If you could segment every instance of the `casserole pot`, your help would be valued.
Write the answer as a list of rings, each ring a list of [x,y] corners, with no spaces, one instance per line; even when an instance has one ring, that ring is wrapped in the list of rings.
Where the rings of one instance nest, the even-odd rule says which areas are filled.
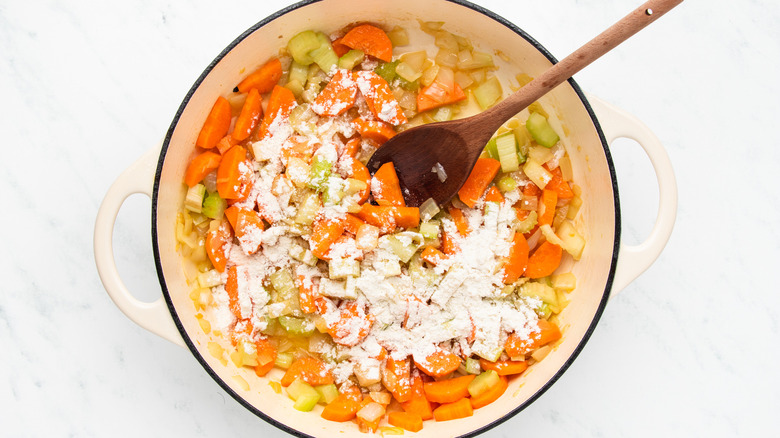
[[[417,19],[446,22],[445,29],[470,39],[476,48],[489,53],[504,52],[509,62],[494,56],[500,68],[497,74],[505,85],[520,71],[535,77],[556,61],[544,48],[515,25],[479,7],[463,1],[375,0],[325,0],[302,2],[289,7],[256,24],[230,44],[206,69],[185,97],[161,145],[150,150],[120,175],[108,192],[98,212],[94,240],[95,257],[101,280],[116,305],[138,325],[189,350],[221,387],[246,408],[277,427],[298,436],[363,436],[353,422],[341,423],[325,421],[315,412],[297,412],[284,394],[276,394],[263,378],[256,377],[251,369],[239,370],[229,362],[226,366],[208,352],[207,343],[214,339],[202,331],[196,318],[175,237],[176,212],[182,207],[184,193],[183,176],[199,131],[217,96],[226,94],[249,72],[274,55],[296,33],[308,29],[332,32],[354,22],[367,21],[390,27],[400,25],[410,31],[420,28]],[[583,206],[576,221],[587,242],[580,262],[562,266],[561,271],[571,270],[577,278],[577,288],[570,296],[571,302],[559,316],[564,337],[548,356],[512,382],[503,397],[485,408],[475,410],[473,417],[445,422],[429,421],[417,435],[443,437],[478,434],[510,418],[540,396],[567,369],[589,338],[611,294],[617,293],[650,266],[662,250],[671,233],[676,215],[677,192],[672,166],[659,140],[638,120],[596,98],[585,95],[571,79],[540,100],[548,111],[553,111],[566,127],[562,138],[572,161],[575,183],[582,188]],[[635,139],[647,153],[655,171],[660,192],[658,216],[648,239],[638,246],[621,245],[618,189],[608,145],[619,136]],[[113,223],[126,197],[141,192],[152,198],[152,244],[163,297],[149,304],[136,300],[123,284],[114,263],[112,243]],[[278,369],[266,376],[278,380]]]

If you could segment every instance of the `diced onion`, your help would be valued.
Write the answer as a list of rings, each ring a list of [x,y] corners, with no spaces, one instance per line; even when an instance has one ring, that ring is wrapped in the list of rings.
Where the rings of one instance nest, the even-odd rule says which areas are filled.
[[[420,215],[421,221],[428,221],[441,211],[436,202],[433,198],[429,198],[421,204],[419,208]],[[445,176],[446,179],[446,173]]]

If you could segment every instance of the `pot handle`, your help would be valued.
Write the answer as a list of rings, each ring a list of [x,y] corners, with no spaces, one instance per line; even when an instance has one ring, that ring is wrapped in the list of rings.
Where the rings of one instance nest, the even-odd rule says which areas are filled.
[[[140,326],[165,339],[183,347],[185,344],[173,321],[163,296],[151,303],[140,301],[131,294],[121,279],[115,262],[112,242],[115,221],[118,213],[125,200],[132,194],[141,193],[152,197],[153,186],[160,149],[158,146],[150,150],[123,172],[110,187],[98,211],[94,232],[94,248],[95,260],[100,278],[108,294],[116,305],[127,317]]]
[[[588,100],[596,113],[609,145],[616,139],[621,137],[633,139],[639,143],[649,158],[656,174],[659,191],[659,201],[657,217],[651,232],[645,241],[638,245],[620,244],[618,261],[612,288],[613,297],[650,267],[663,250],[672,232],[676,217],[678,197],[676,179],[671,162],[662,144],[649,128],[635,117],[598,98],[588,95]]]

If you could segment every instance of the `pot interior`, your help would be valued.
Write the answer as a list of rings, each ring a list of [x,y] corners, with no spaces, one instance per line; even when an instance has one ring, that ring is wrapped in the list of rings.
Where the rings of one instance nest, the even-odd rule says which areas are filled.
[[[551,66],[551,58],[543,48],[517,28],[491,13],[468,3],[445,1],[396,0],[392,2],[380,0],[325,0],[292,6],[259,23],[236,40],[212,63],[195,84],[183,102],[170,128],[161,153],[153,202],[153,242],[160,281],[174,319],[190,349],[213,378],[238,401],[264,419],[291,433],[319,436],[363,436],[351,422],[337,423],[321,419],[317,412],[304,413],[295,410],[286,395],[275,393],[266,378],[257,378],[251,369],[238,369],[231,363],[223,364],[209,353],[207,345],[217,340],[212,334],[206,335],[198,323],[180,257],[176,251],[175,222],[184,197],[183,173],[194,150],[195,140],[216,96],[228,94],[241,79],[273,56],[296,33],[308,29],[333,32],[353,22],[370,21],[390,28],[398,24],[417,36],[428,38],[430,45],[426,47],[432,58],[435,54],[432,38],[420,33],[418,20],[445,22],[444,29],[469,38],[477,49],[492,54],[500,67],[497,73],[507,95],[517,73],[526,73],[535,77]],[[563,122],[557,128],[571,158],[575,181],[582,189],[583,206],[576,221],[587,242],[582,258],[576,265],[567,255],[561,270],[571,270],[577,278],[577,288],[570,295],[571,302],[561,314],[563,339],[545,359],[529,368],[521,378],[514,379],[503,397],[485,408],[475,410],[473,417],[440,423],[429,421],[418,435],[455,436],[482,431],[506,419],[533,401],[566,369],[589,337],[606,303],[616,260],[619,228],[616,181],[607,146],[581,91],[570,80],[540,100],[545,109]],[[267,377],[278,381],[281,372],[274,370]]]

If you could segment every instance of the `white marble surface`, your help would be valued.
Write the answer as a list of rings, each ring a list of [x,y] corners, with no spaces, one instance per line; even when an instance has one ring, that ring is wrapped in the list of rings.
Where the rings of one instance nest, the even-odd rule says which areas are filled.
[[[1,134],[0,187],[8,211],[3,215],[1,260],[4,281],[0,287],[0,436],[94,436],[285,437],[224,394],[187,351],[140,329],[121,314],[106,295],[97,275],[92,248],[92,233],[97,207],[113,179],[163,136],[181,100],[198,75],[222,48],[255,22],[288,4],[284,1],[165,2],[134,0],[119,2],[0,1],[0,130]],[[688,2],[576,77],[582,88],[637,115],[662,139],[675,166],[679,187],[679,212],[674,235],[656,264],[610,302],[590,342],[568,372],[533,405],[486,436],[606,437],[629,436],[778,436],[780,397],[780,293],[771,279],[780,261],[780,192],[778,188],[780,96],[780,4],[774,0]],[[477,2],[518,24],[560,58],[638,4],[630,0],[484,1]],[[159,296],[149,238],[150,201],[141,195],[131,197],[119,215],[114,241],[120,270],[140,299],[151,300]],[[626,242],[637,243],[650,231],[657,203],[656,186],[648,159],[627,141],[613,148],[618,169]]]

